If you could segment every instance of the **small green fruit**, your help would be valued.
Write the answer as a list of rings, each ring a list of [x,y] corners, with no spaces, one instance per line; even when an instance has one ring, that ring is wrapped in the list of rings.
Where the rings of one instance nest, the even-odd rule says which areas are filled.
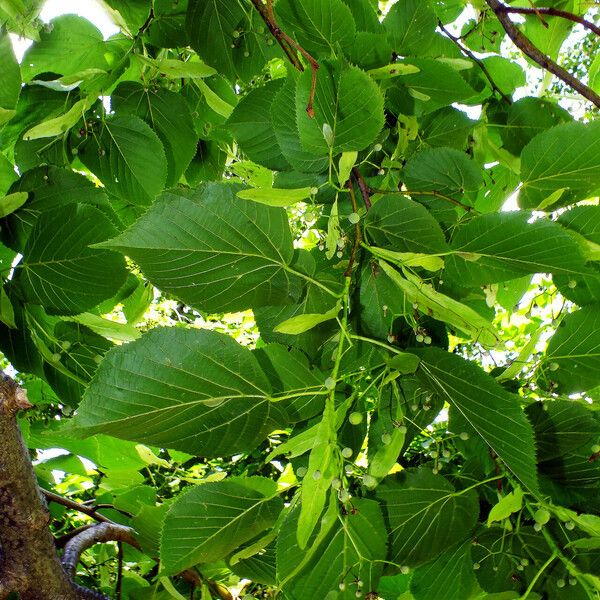
[[[349,416],[349,422],[353,425],[358,425],[362,423],[363,419],[363,414],[359,412],[352,412]]]
[[[548,523],[550,519],[550,512],[544,509],[539,509],[534,513],[534,518],[535,522],[541,524],[539,525],[544,525]]]

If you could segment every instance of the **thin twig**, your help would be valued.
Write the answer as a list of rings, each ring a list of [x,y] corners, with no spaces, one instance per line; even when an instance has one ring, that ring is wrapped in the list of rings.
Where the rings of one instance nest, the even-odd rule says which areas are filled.
[[[83,505],[83,504],[44,489],[42,489],[43,494],[48,502],[53,502],[77,511],[90,517],[99,522],[113,523],[113,521],[97,512],[95,508]]]
[[[435,191],[418,191],[396,190],[384,190],[369,188],[370,193],[387,194],[403,194],[409,196],[428,196],[437,198],[451,203],[461,208],[467,212],[473,211],[473,207],[466,205],[455,199]]]
[[[314,57],[292,38],[281,29],[278,24],[273,9],[272,0],[266,0],[266,5],[260,0],[252,0],[253,4],[261,16],[263,20],[294,67],[303,73],[304,68],[295,51],[300,52],[310,65],[312,78],[309,99],[306,109],[307,114],[310,118],[314,118],[314,109],[313,105],[316,87],[316,80],[319,64]]]
[[[475,62],[489,82],[493,90],[497,92],[505,102],[512,105],[512,99],[502,91],[495,82],[486,66],[482,60],[475,56],[475,54],[461,43],[459,38],[451,34],[443,25],[441,21],[438,21],[438,26],[443,33],[458,47],[461,52]]]
[[[600,27],[582,17],[566,11],[550,7],[534,7],[530,8],[522,7],[515,7],[503,5],[499,10],[506,13],[523,14],[536,14],[547,28],[548,26],[542,15],[554,16],[569,20],[582,25],[600,37]]]
[[[365,181],[357,167],[352,167],[352,174],[356,180],[362,196],[365,207],[367,211],[371,208],[372,204],[370,198],[369,189]]]
[[[116,596],[116,600],[121,600],[122,598],[123,567],[124,554],[123,551],[123,544],[120,540],[117,545],[118,549],[117,559],[118,563],[117,570],[117,577],[115,594]]]
[[[600,109],[600,96],[595,92],[576,78],[537,48],[515,25],[511,20],[504,4],[498,0],[485,0],[493,11],[508,35],[516,46],[526,55],[543,68],[557,77]]]
[[[362,232],[360,222],[359,220],[355,225],[355,231],[354,242],[351,251],[347,267],[344,273],[344,277],[351,277],[354,264],[355,263],[356,255],[362,241]],[[358,214],[358,206],[355,195],[354,187],[350,178],[346,184],[350,195],[353,212]]]

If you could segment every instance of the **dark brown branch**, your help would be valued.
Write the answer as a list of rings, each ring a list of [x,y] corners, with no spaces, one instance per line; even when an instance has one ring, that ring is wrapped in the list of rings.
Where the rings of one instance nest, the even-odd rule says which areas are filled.
[[[95,507],[90,507],[50,491],[44,489],[42,491],[47,501],[59,504],[67,508],[75,510],[90,517],[99,522],[113,523],[110,519],[102,515],[96,511]]]
[[[356,255],[362,241],[362,229],[361,228],[360,221],[355,224],[355,233],[354,240],[349,259],[348,265],[344,273],[344,277],[351,277]],[[350,195],[353,212],[358,214],[358,206],[355,195],[354,187],[350,178],[346,184]]]
[[[511,98],[504,93],[498,86],[493,79],[489,71],[483,61],[476,57],[474,53],[460,42],[460,38],[453,35],[444,27],[441,21],[438,21],[438,26],[443,33],[456,45],[463,54],[473,60],[488,80],[493,90],[497,92],[506,103],[512,104]]]
[[[540,66],[560,79],[569,86],[595,105],[600,108],[600,96],[595,92],[576,78],[537,48],[515,25],[511,20],[504,4],[498,0],[485,0],[493,11],[508,35],[516,46],[526,55]]]
[[[554,16],[562,18],[582,25],[600,37],[600,27],[582,17],[566,11],[550,7],[533,7],[529,8],[521,7],[515,7],[504,5],[499,10],[507,13],[522,14],[529,15],[533,14],[537,15],[545,26],[548,27],[547,23],[543,19],[542,15]]]
[[[2,549],[2,582],[5,591],[13,591],[23,600],[77,600],[79,595],[61,566],[48,525],[50,519],[43,497],[39,491],[29,455],[16,422],[17,412],[31,407],[25,392],[9,377],[0,373],[0,545]]]
[[[116,524],[103,522],[93,526],[81,532],[70,540],[66,544],[62,559],[63,568],[70,577],[74,577],[77,565],[83,552],[97,543],[103,543],[113,541],[124,542],[138,549],[141,549],[139,544],[135,538],[131,528]]]
[[[118,554],[117,558],[118,562],[117,576],[116,589],[116,599],[121,600],[122,598],[123,569],[124,554],[123,550],[123,546],[122,542],[118,542]]]
[[[263,20],[294,67],[301,72],[305,70],[298,57],[296,52],[300,52],[310,65],[312,78],[308,104],[307,105],[306,111],[310,118],[314,118],[314,109],[313,105],[316,86],[316,80],[319,64],[314,57],[285,32],[281,30],[277,23],[273,9],[272,0],[267,0],[265,5],[262,0],[252,0],[253,4],[261,16]]]
[[[370,198],[368,187],[358,168],[353,166],[352,170],[352,174],[356,180],[362,196],[365,207],[367,211],[371,208],[372,204]]]

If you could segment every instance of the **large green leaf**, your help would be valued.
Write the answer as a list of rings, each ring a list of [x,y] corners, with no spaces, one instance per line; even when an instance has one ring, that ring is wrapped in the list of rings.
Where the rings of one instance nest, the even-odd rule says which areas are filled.
[[[390,533],[391,560],[397,564],[410,567],[420,565],[427,562],[468,536],[478,519],[479,508],[476,494],[472,491],[456,491],[444,477],[432,474],[429,470],[421,469],[417,471],[405,471],[401,475],[387,478],[376,490],[376,497],[383,503],[384,513]]]
[[[591,389],[600,383],[600,308],[596,305],[590,305],[566,316],[548,343],[545,359],[538,369],[538,378],[554,390],[566,394],[585,391]]]
[[[438,223],[424,206],[400,194],[389,194],[380,198],[368,212],[365,221],[365,231],[369,239],[378,246],[388,248],[400,252],[411,252],[433,254],[449,250],[443,231]]]
[[[271,105],[271,117],[277,142],[285,159],[297,170],[303,172],[323,172],[327,167],[328,161],[327,157],[317,156],[313,153],[304,149],[301,144],[296,119],[295,98],[297,82],[297,77],[289,75],[284,84],[275,97]]]
[[[251,91],[245,96],[235,108],[227,123],[241,149],[249,159],[270,169],[279,171],[290,169],[289,165],[279,149],[271,116],[271,106],[275,97],[283,85],[282,81],[278,80]]]
[[[204,184],[192,191],[176,190],[165,192],[135,224],[104,246],[123,252],[137,262],[148,279],[156,286],[203,310],[215,313],[241,310],[254,306],[283,303],[288,300],[290,277],[286,270],[292,258],[293,251],[290,231],[285,210],[236,198],[235,193],[239,187],[224,184]]]
[[[270,402],[271,388],[270,383],[252,353],[228,336],[212,331],[156,328],[130,344],[117,347],[106,356],[86,394],[74,422],[75,426],[87,434],[102,432],[118,437],[207,456],[222,456],[253,448],[275,427],[275,421],[286,421],[276,403]]]
[[[291,511],[281,527],[277,542],[277,579],[289,600],[304,600],[308,598],[327,598],[333,595],[339,600],[350,600],[356,598],[357,587],[353,581],[362,580],[363,595],[375,589],[383,569],[383,564],[387,551],[387,534],[380,508],[375,501],[355,498],[352,502],[352,508],[343,515],[338,515],[337,501],[325,514],[321,522],[321,531],[314,534],[305,549],[299,549],[296,534],[299,512],[297,508]],[[346,584],[343,591],[340,583]]]
[[[345,151],[362,150],[374,141],[384,124],[383,103],[383,96],[379,88],[363,70],[338,63],[322,62],[318,73],[314,103],[314,119],[307,114],[311,83],[311,74],[308,69],[299,77],[296,93],[296,117],[301,143],[304,149],[320,156],[328,156],[331,149],[334,154]],[[355,93],[360,89],[361,94]]]
[[[125,281],[126,273],[124,260],[117,253],[102,249],[89,248],[93,244],[104,241],[116,233],[116,229],[100,211],[92,206],[71,204],[56,210],[42,213],[35,225],[23,251],[24,257],[19,277],[20,286],[25,297],[30,303],[41,304],[50,311],[75,314],[91,309],[103,300],[112,297]]]
[[[581,272],[584,267],[584,257],[577,243],[567,231],[558,224],[546,219],[539,219],[530,223],[531,213],[507,212],[505,213],[492,213],[476,217],[458,229],[452,241],[452,247],[456,254],[452,254],[446,258],[446,269],[456,281],[460,281],[462,285],[475,286],[494,283],[517,278],[525,274],[540,272],[562,273]]]
[[[106,47],[102,34],[97,27],[85,18],[72,14],[66,14],[53,19],[48,27],[43,29],[40,33],[40,40],[32,45],[26,52],[22,60],[21,70],[25,81],[32,79],[36,74],[48,72],[64,75],[74,74],[89,69],[94,68],[106,70],[109,66],[105,57]]]
[[[277,15],[281,20],[282,27],[289,35],[293,35],[302,46],[310,53],[328,55],[335,51],[338,44],[344,51],[350,48],[354,40],[356,29],[355,23],[349,8],[340,0],[329,0],[325,3],[321,0],[304,0],[300,3],[293,0],[281,0],[277,3],[276,10]]]
[[[415,600],[429,600],[433,597],[437,600],[463,600],[467,598],[472,598],[478,587],[473,568],[473,562],[471,558],[471,540],[464,544],[460,544],[442,553],[432,562],[417,569],[411,579],[410,590]]]
[[[575,122],[558,125],[536,136],[523,150],[521,157],[521,178],[523,185],[519,195],[519,205],[524,208],[537,208],[544,205],[552,194],[558,195],[550,205],[553,209],[585,199],[600,191],[600,120],[589,123]]]
[[[457,355],[435,348],[413,350],[422,359],[416,375],[422,384],[458,410],[489,446],[526,487],[534,493],[538,491],[535,448],[532,428],[521,407],[517,396],[513,396],[477,365]]]
[[[189,0],[186,21],[186,25],[191,45],[201,58],[209,65],[215,68],[232,80],[236,79],[236,69],[233,57],[233,47],[240,37],[234,37],[234,32],[244,19],[245,14],[241,4],[227,0]]]
[[[392,6],[383,23],[388,35],[389,40],[395,53],[401,56],[414,55],[420,53],[428,47],[432,42],[437,24],[437,18],[429,0],[401,0]]]
[[[97,208],[108,216],[112,213],[107,197],[103,189],[94,185],[89,179],[71,170],[50,166],[41,166],[24,173],[19,180],[9,189],[12,193],[25,191],[28,195],[28,200],[22,208],[3,221],[2,226],[1,238],[9,246],[22,252],[29,236],[32,228],[40,214],[45,212],[54,211],[74,202],[93,206]]]
[[[21,89],[21,75],[19,65],[15,57],[11,41],[7,33],[0,29],[0,63],[2,67],[0,71],[0,127],[14,116]]]
[[[151,203],[154,198],[164,187],[167,175],[167,163],[163,147],[156,133],[139,117],[128,116],[107,119],[100,125],[101,131],[96,135],[90,136],[89,140],[79,151],[79,159],[101,180],[108,192],[120,197],[131,205],[146,205]]]
[[[167,186],[175,185],[196,153],[196,147],[197,137],[194,130],[194,125],[187,102],[177,93],[164,89],[153,90],[146,88],[139,83],[131,82],[123,82],[117,87],[111,96],[111,106],[118,116],[126,114],[138,116],[148,123],[161,140],[166,155],[168,172],[166,182]]]
[[[171,506],[164,520],[160,548],[161,570],[166,574],[176,574],[198,563],[215,562],[226,557],[232,551],[273,525],[284,506],[279,496],[276,482],[260,477],[235,477],[223,481],[203,484],[192,488],[180,495]]]
[[[468,135],[475,125],[475,121],[471,120],[463,111],[450,107],[444,107],[432,113],[426,114],[420,122],[420,140],[431,147],[450,147],[462,150],[466,148]]]

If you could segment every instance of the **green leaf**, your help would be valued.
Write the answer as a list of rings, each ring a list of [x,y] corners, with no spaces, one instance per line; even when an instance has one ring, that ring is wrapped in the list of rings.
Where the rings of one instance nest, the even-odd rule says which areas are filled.
[[[218,71],[198,60],[190,60],[186,61],[173,59],[162,59],[153,62],[159,71],[170,79],[201,79],[215,75]]]
[[[275,97],[284,83],[280,80],[267,83],[264,87],[252,89],[236,106],[228,120],[227,125],[233,134],[241,149],[249,159],[272,170],[280,171],[289,169],[289,165],[279,149],[271,116],[271,106]]]
[[[20,208],[27,201],[28,197],[28,193],[24,192],[15,192],[0,198],[0,218],[3,218],[14,212]]]
[[[466,148],[468,136],[475,124],[463,111],[450,107],[445,107],[426,115],[420,120],[420,138],[426,144],[433,147],[451,147],[461,151]]]
[[[445,252],[449,249],[443,231],[438,223],[424,206],[400,194],[388,194],[377,200],[367,214],[365,220],[365,231],[367,236],[375,244],[397,252],[404,252],[432,254]]]
[[[490,76],[499,90],[507,96],[511,96],[517,88],[524,86],[527,82],[525,73],[521,67],[515,62],[501,56],[492,56],[481,59],[482,63],[489,73]]]
[[[568,400],[552,400],[554,401],[536,402],[531,404],[526,408],[527,415],[533,426],[536,438],[537,454],[540,461],[560,457],[580,448],[600,435],[600,422],[586,404]]]
[[[417,376],[426,387],[456,408],[505,464],[528,489],[534,493],[538,492],[535,449],[532,428],[520,406],[518,397],[509,393],[477,365],[455,354],[449,353],[437,348],[412,350],[421,360]]]
[[[569,113],[558,105],[546,99],[531,97],[526,97],[518,100],[511,105],[508,112],[506,125],[500,127],[500,134],[504,147],[514,155],[519,156],[523,148],[538,134],[558,124],[573,120]]]
[[[591,389],[600,383],[600,309],[594,305],[590,305],[568,315],[564,318],[549,342],[543,363],[538,367],[538,379],[545,383],[546,387],[552,386],[553,390],[564,394],[568,394],[585,391]]]
[[[497,504],[495,504],[489,512],[487,522],[488,526],[495,521],[501,521],[508,518],[512,514],[521,510],[523,502],[523,491],[518,485],[515,489],[505,496],[500,499]]]
[[[236,77],[236,67],[233,60],[232,44],[234,44],[234,31],[243,22],[245,15],[244,10],[240,4],[226,0],[189,0],[186,19],[186,27],[190,40],[190,44],[204,62],[217,70],[233,81]]]
[[[185,302],[212,313],[232,312],[256,306],[286,302],[290,289],[290,277],[286,270],[293,257],[292,241],[285,210],[235,198],[236,187],[224,184],[205,184],[192,191],[176,190],[164,193],[133,226],[104,245],[122,252],[137,262],[148,279],[163,291],[171,293]]]
[[[103,189],[94,185],[89,179],[74,171],[51,166],[41,166],[26,172],[21,177],[10,189],[10,193],[28,193],[28,199],[21,209],[9,216],[2,224],[2,237],[4,242],[11,247],[22,252],[33,226],[41,213],[52,212],[76,201],[81,204],[90,205],[100,210],[111,220],[116,219],[110,208],[107,197]]]
[[[94,380],[88,388],[73,425],[87,434],[104,432],[117,437],[156,446],[177,449],[204,456],[223,456],[254,448],[276,425],[276,421],[286,422],[277,404],[270,401],[271,385],[253,354],[226,335],[212,331],[155,328],[130,344],[117,347],[105,357]]]
[[[294,169],[303,172],[322,172],[328,167],[328,157],[320,157],[302,147],[296,122],[296,111],[295,107],[297,78],[289,74],[284,84],[275,97],[271,106],[271,117],[277,142],[285,158]]]
[[[130,204],[139,205],[149,205],[155,196],[161,192],[165,184],[167,175],[167,163],[163,147],[156,133],[140,118],[132,116],[107,119],[102,123],[100,133],[91,137],[79,151],[79,158],[102,182],[108,192],[122,198]]]
[[[286,33],[295,37],[301,46],[310,53],[316,54],[329,55],[335,51],[338,44],[344,52],[352,46],[356,31],[355,23],[349,8],[340,0],[329,0],[325,4],[320,0],[304,0],[301,4],[291,0],[280,0],[276,7],[276,14],[281,20],[281,26]]]
[[[320,314],[303,314],[292,317],[278,324],[274,329],[274,332],[292,335],[297,335],[305,332],[322,323],[335,318],[339,312],[341,308],[339,304],[326,313]]]
[[[368,74],[375,80],[389,79],[408,74],[418,73],[420,70],[417,66],[409,64],[397,63],[392,63],[385,66],[369,70]]]
[[[358,152],[354,151],[350,152],[343,152],[339,160],[338,167],[338,179],[340,186],[344,186],[348,180],[350,176],[351,171],[353,167],[356,162],[358,156]]]
[[[337,501],[324,518],[321,533],[313,537],[305,549],[300,548],[296,539],[296,533],[299,509],[293,509],[283,523],[277,541],[277,577],[286,597],[292,600],[316,599],[334,597],[340,600],[349,600],[356,597],[356,584],[351,583],[356,579],[361,580],[365,591],[376,589],[381,575],[386,554],[386,531],[380,508],[375,501],[359,498],[352,501],[354,509],[342,516],[337,514]],[[340,583],[345,583],[345,591],[340,591]]]
[[[93,68],[106,70],[110,67],[105,56],[107,46],[99,29],[85,18],[71,14],[58,16],[51,21],[48,27],[41,30],[39,41],[35,43],[26,51],[21,64],[21,70],[24,81],[28,81],[38,74],[48,72],[67,75]]]
[[[396,55],[404,56],[419,54],[432,43],[437,23],[437,18],[428,0],[401,0],[392,6],[383,23],[388,34],[388,38]]]
[[[20,68],[13,51],[12,43],[7,32],[0,28],[0,64],[2,64],[2,68],[0,72],[0,127],[14,116],[21,89],[21,77]]]
[[[418,72],[413,73],[396,80],[396,85],[405,86],[410,94],[423,104],[423,112],[431,111],[443,106],[447,106],[455,102],[465,102],[475,95],[475,91],[455,69],[440,60],[425,58],[409,58],[402,61],[399,65],[409,65],[418,68]]]
[[[311,85],[311,73],[308,69],[299,77],[296,94],[296,118],[301,143],[304,149],[317,155],[328,156],[331,147],[333,154],[348,151],[359,151],[370,145],[378,135],[384,123],[383,104],[383,97],[379,88],[365,72],[355,67],[346,66],[339,63],[321,62],[315,92],[314,109],[315,115],[313,119],[306,112],[308,104]],[[324,130],[331,130],[331,138],[329,143],[324,135]],[[355,93],[360,88],[361,94]]]
[[[440,600],[463,600],[467,598],[474,598],[478,585],[474,573],[471,555],[471,542],[460,544],[445,551],[432,562],[417,569],[410,582],[410,590],[415,600],[429,600],[433,598]]]
[[[0,322],[4,323],[8,328],[13,329],[17,329],[17,325],[16,325],[14,309],[11,301],[3,287],[0,287]]]
[[[125,280],[126,275],[124,259],[116,253],[103,249],[95,249],[89,247],[116,234],[116,229],[100,211],[92,206],[71,204],[51,212],[42,213],[34,226],[23,252],[24,256],[19,282],[25,298],[30,302],[43,305],[47,309],[61,313],[76,314],[88,310],[116,293]]]
[[[270,206],[279,207],[286,207],[301,201],[305,201],[311,196],[312,188],[308,187],[304,188],[291,189],[283,188],[254,188],[238,191],[237,196],[242,199],[249,200]]]
[[[403,252],[396,252],[382,248],[366,247],[373,255],[386,260],[398,266],[411,267],[421,267],[426,270],[431,271],[438,271],[444,268],[444,261],[441,257],[421,253]]]
[[[196,153],[196,147],[197,137],[194,130],[194,125],[187,102],[178,94],[172,91],[164,89],[153,90],[146,88],[141,84],[132,82],[126,82],[118,85],[111,95],[111,105],[117,116],[134,115],[144,120],[158,136],[162,144],[167,162],[167,174],[166,185],[171,186],[176,184]]]
[[[485,346],[492,347],[496,345],[497,339],[497,332],[491,323],[470,307],[436,291],[432,286],[407,270],[403,271],[403,276],[386,262],[380,259],[379,264],[383,270],[403,293],[410,304],[417,304],[419,310],[451,325],[475,339]]]
[[[590,260],[600,260],[600,209],[596,206],[588,205],[586,206],[576,206],[560,215],[558,221],[562,226],[566,227],[569,231],[574,233],[589,261]]]
[[[311,368],[306,357],[300,350],[277,344],[267,344],[254,352],[263,370],[269,379],[273,389],[272,400],[278,404],[278,408],[287,414],[288,423],[296,423],[312,418],[323,410],[324,402],[324,397],[327,391],[324,387],[325,375],[317,369]]]
[[[465,153],[449,148],[432,148],[414,154],[407,162],[405,168],[405,184],[409,191],[436,192],[461,201],[463,197],[475,194],[483,184],[481,171],[474,161],[470,160]],[[446,202],[446,207],[452,208],[452,204]]]
[[[116,341],[125,342],[133,341],[141,336],[141,331],[129,324],[110,320],[91,313],[83,313],[72,317],[63,317],[63,320],[75,322],[85,326],[97,334],[105,338]]]
[[[584,257],[577,243],[568,232],[556,223],[546,219],[540,219],[530,222],[531,214],[527,212],[508,212],[504,213],[492,213],[476,217],[457,229],[456,233],[452,241],[452,247],[455,252],[446,258],[446,268],[451,277],[467,286],[476,286],[514,279],[525,274],[548,272],[564,273],[581,272],[584,268]],[[547,243],[550,238],[553,244]]]
[[[199,88],[205,99],[208,106],[216,113],[226,118],[230,116],[234,108],[234,107],[222,98],[215,92],[203,81],[195,81],[196,86]]]
[[[264,477],[234,477],[223,481],[198,485],[180,495],[171,506],[165,518],[160,545],[161,573],[171,575],[178,573],[196,564],[214,562],[226,557],[229,553],[273,525],[283,507],[275,482]]]
[[[420,565],[427,562],[468,536],[477,521],[479,510],[477,496],[474,491],[456,491],[444,477],[436,475],[425,469],[414,471],[404,471],[401,475],[387,478],[377,489],[375,493],[379,501],[383,503],[383,507],[390,533],[391,560],[397,564],[411,567]]]
[[[301,551],[305,549],[326,505],[327,497],[331,491],[331,482],[339,471],[337,463],[338,454],[337,443],[337,420],[332,397],[328,397],[326,401],[323,416],[317,428],[313,446],[309,456],[307,472],[302,484],[301,507],[297,525],[297,544]]]
[[[558,202],[552,204],[552,210],[585,199],[600,191],[600,122],[595,121],[590,123],[573,122],[559,125],[537,135],[523,150],[521,157],[521,179],[523,183],[518,199],[520,207],[534,209],[544,202],[548,196],[560,189],[565,189]]]
[[[23,136],[23,139],[27,141],[41,138],[52,137],[66,133],[71,128],[79,121],[83,118],[84,113],[91,103],[89,99],[82,99],[77,102],[64,114],[60,116],[41,123],[28,130]]]

